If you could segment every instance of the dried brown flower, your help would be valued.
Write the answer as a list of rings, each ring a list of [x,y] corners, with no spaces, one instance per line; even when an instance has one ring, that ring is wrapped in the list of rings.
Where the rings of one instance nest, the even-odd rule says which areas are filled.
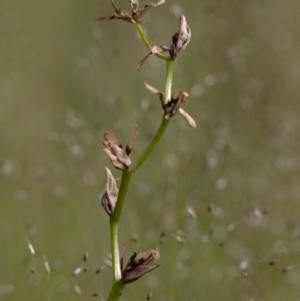
[[[117,6],[113,0],[111,0],[112,5],[115,11],[115,14],[105,17],[100,17],[95,19],[98,20],[111,20],[118,19],[126,21],[132,23],[132,19],[131,15],[124,10]]]
[[[173,94],[171,98],[171,99],[166,101],[165,98],[164,94],[155,88],[150,85],[146,83],[145,84],[146,88],[153,94],[157,95],[161,103],[162,108],[164,112],[164,116],[167,120],[168,119],[173,116],[178,112],[185,120],[191,127],[196,128],[196,123],[194,119],[185,111],[181,108],[181,105],[185,102],[187,97],[188,97],[188,93],[184,91],[180,91]]]
[[[134,144],[138,136],[138,132],[136,128],[133,136],[128,143],[124,149],[121,144],[116,137],[114,133],[110,132],[105,132],[104,137],[103,149],[107,154],[111,160],[113,164],[117,169],[126,170],[130,168],[131,164],[131,160],[129,156],[132,150]]]
[[[119,7],[115,4],[114,0],[111,0],[113,8],[114,8],[115,12],[116,13],[112,15],[107,17],[100,17],[95,19],[98,20],[109,20],[118,19],[123,20],[127,22],[135,24],[136,23],[140,23],[142,17],[149,8],[157,7],[165,2],[165,0],[161,0],[155,3],[151,3],[145,4],[140,10],[139,5],[139,0],[129,0],[131,8],[131,13],[126,12],[126,11]]]
[[[143,65],[150,55],[155,54],[160,54],[165,52],[169,52],[170,58],[173,60],[177,59],[176,58],[178,53],[186,48],[189,43],[191,39],[191,30],[187,23],[186,19],[184,15],[180,15],[180,26],[179,31],[174,34],[172,38],[172,43],[170,47],[162,45],[156,45],[152,43],[150,43],[150,51],[140,62],[138,68],[141,69]]]
[[[118,194],[119,191],[115,180],[109,168],[105,167],[107,177],[106,186],[104,191],[101,196],[101,203],[104,209],[109,216],[113,214],[116,202],[117,202]]]
[[[128,262],[124,268],[122,266],[122,281],[126,284],[130,283],[140,278],[140,277],[156,268],[160,265],[154,262],[157,256],[156,252],[150,249],[151,250],[140,251],[142,252],[136,253],[134,252],[133,254],[128,261]]]
[[[112,132],[106,132],[104,135],[105,140],[103,149],[107,154],[111,160],[113,165],[118,169],[124,170],[128,169],[131,165],[131,161],[128,155],[120,143]]]
[[[174,93],[171,98],[165,105],[164,107],[165,115],[168,118],[175,115],[178,111],[182,104],[183,103],[187,100],[185,99],[190,95],[186,92],[184,91],[181,91]]]
[[[170,49],[170,55],[173,60],[175,59],[178,53],[186,48],[189,43],[191,39],[191,30],[187,23],[186,19],[184,15],[180,15],[180,27],[178,32],[173,35],[172,39],[172,43]]]

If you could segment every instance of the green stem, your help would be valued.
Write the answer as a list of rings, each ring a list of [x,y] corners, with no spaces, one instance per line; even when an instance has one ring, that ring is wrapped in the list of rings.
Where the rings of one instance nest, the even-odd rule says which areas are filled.
[[[115,301],[119,299],[123,292],[125,287],[125,284],[120,281],[116,281],[113,285],[110,293],[107,299],[107,301]]]
[[[164,133],[168,125],[169,121],[163,117],[160,126],[152,140],[144,152],[140,157],[136,164],[132,170],[132,172],[134,172],[139,169],[144,162],[145,162],[148,157],[152,152],[155,147]]]
[[[165,102],[167,102],[171,99],[172,91],[173,76],[174,70],[174,59],[173,61],[170,57],[167,61],[166,81],[165,92]]]
[[[135,25],[138,32],[143,42],[148,49],[151,50],[151,46],[149,41],[140,23],[136,23]]]
[[[111,218],[110,223],[110,229],[111,241],[112,259],[113,279],[113,281],[118,281],[120,280],[122,275],[121,276],[120,258],[120,254],[118,242],[118,223],[114,222]]]
[[[124,170],[122,176],[119,192],[118,199],[116,203],[116,204],[113,215],[111,217],[111,221],[117,223],[119,223],[119,221],[125,198],[128,188],[132,174],[132,171],[128,170]]]
[[[148,157],[150,155],[164,133],[169,123],[169,120],[164,117],[163,118],[160,125],[160,126],[152,140],[144,152],[140,157],[135,166],[133,167],[132,172],[134,172],[141,167]],[[172,87],[174,68],[174,60],[173,60],[169,58],[167,61],[166,77],[165,96],[165,100],[166,102],[170,100],[171,98],[172,91]]]
[[[149,41],[140,23],[135,23],[136,28],[143,42],[147,48],[151,51],[152,51],[151,43]],[[155,55],[160,58],[164,60],[168,60],[169,57],[160,53],[156,53]]]
[[[132,173],[127,170],[123,171],[118,197],[114,211],[114,212],[110,219],[110,228],[111,240],[112,260],[112,264],[114,281],[120,281],[121,277],[120,256],[119,246],[118,241],[118,227],[121,214],[123,206],[128,189]]]

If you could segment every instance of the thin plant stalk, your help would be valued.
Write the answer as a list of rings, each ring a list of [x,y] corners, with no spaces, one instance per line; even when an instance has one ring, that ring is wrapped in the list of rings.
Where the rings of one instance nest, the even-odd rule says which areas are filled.
[[[112,16],[98,18],[98,20],[109,20],[120,19],[135,24],[135,27],[141,39],[150,52],[140,63],[140,68],[151,53],[166,62],[166,77],[164,94],[147,84],[146,85],[147,89],[154,94],[158,95],[162,105],[163,115],[160,125],[152,139],[140,156],[136,161],[135,165],[131,166],[131,161],[129,157],[133,144],[133,140],[128,144],[125,150],[112,133],[106,133],[105,137],[104,150],[108,155],[116,168],[123,170],[119,190],[116,186],[115,181],[112,176],[108,177],[106,192],[103,196],[101,201],[104,208],[110,217],[110,232],[113,276],[113,283],[107,301],[117,301],[123,293],[126,284],[133,282],[159,266],[153,261],[157,254],[152,250],[148,250],[142,251],[131,256],[127,264],[123,269],[123,256],[126,249],[120,252],[118,234],[120,220],[126,197],[133,174],[143,165],[155,148],[166,131],[169,124],[169,119],[178,112],[187,121],[190,126],[195,127],[196,123],[189,114],[182,109],[181,105],[185,100],[189,93],[181,91],[172,95],[172,88],[174,67],[174,63],[178,53],[186,48],[191,38],[191,32],[184,15],[180,15],[180,26],[179,31],[172,36],[172,43],[170,47],[160,46],[150,43],[141,25],[140,20],[148,8],[155,7],[160,5],[165,1],[161,1],[154,3],[150,3],[139,10],[139,1],[129,1],[131,6],[131,14],[118,7],[113,0],[112,1],[115,12]],[[168,55],[163,53],[168,51]]]
[[[172,93],[173,74],[174,72],[174,59],[173,61],[170,57],[167,61],[166,79],[165,92],[165,101],[167,102],[170,100]]]
[[[107,299],[107,301],[115,301],[119,300],[124,290],[125,286],[125,284],[120,281],[115,281],[113,285],[109,295]]]
[[[112,253],[113,283],[109,296],[107,301],[114,301],[119,299],[125,287],[125,284],[123,284],[121,278],[122,278],[120,262],[120,252],[118,240],[118,232],[119,222],[125,200],[132,175],[140,168],[152,152],[157,145],[167,128],[170,120],[163,117],[160,126],[157,131],[153,138],[148,145],[145,150],[141,155],[136,164],[131,170],[127,170],[123,171],[122,176],[118,198],[114,212],[110,218],[111,249]],[[166,80],[165,91],[166,99],[170,99],[171,95],[173,75],[174,61],[170,59],[166,61],[167,68],[166,75]]]
[[[165,132],[168,126],[169,122],[169,120],[163,117],[159,128],[155,135],[148,146],[138,160],[132,171],[134,172],[138,170],[143,164],[152,152],[161,138]]]

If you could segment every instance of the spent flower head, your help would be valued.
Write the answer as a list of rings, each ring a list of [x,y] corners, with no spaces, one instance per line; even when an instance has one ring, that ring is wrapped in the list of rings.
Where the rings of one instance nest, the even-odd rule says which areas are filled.
[[[132,240],[128,240],[125,246],[122,250],[120,256],[120,263],[121,267],[122,279],[123,283],[127,284],[137,280],[145,274],[150,272],[156,268],[160,266],[160,265],[154,262],[157,257],[157,253],[153,250],[150,249],[138,252],[134,252],[129,259],[126,265],[123,265],[124,261],[123,257]]]
[[[124,149],[122,145],[116,137],[114,133],[110,132],[106,132],[104,135],[104,139],[103,148],[104,152],[108,155],[115,168],[122,170],[126,170],[130,168],[132,162],[129,156],[132,150],[134,144],[138,136],[138,132],[136,128],[133,136],[128,143]]]
[[[115,205],[117,201],[119,191],[117,186],[116,181],[111,172],[109,168],[105,167],[107,179],[105,189],[103,193],[101,195],[101,203],[104,209],[109,216],[111,216],[112,215],[114,211]]]
[[[150,272],[156,268],[160,265],[154,262],[157,256],[156,252],[150,249],[148,250],[143,251],[136,253],[135,251],[133,254],[128,261],[128,262],[124,268],[122,268],[122,281],[126,284],[130,283],[136,280],[137,280],[145,274]]]
[[[184,15],[180,15],[180,27],[178,32],[173,35],[172,40],[172,45],[171,43],[169,54],[170,52],[170,57],[174,60],[179,52],[183,51],[187,46],[190,42],[191,38],[191,30],[187,23],[186,19]]]
[[[121,144],[116,137],[113,132],[107,132],[104,134],[104,138],[103,149],[109,157],[111,161],[115,168],[119,169],[124,170],[128,169],[131,165],[131,159],[129,158],[129,154],[123,148]]]
[[[194,119],[185,111],[181,108],[181,106],[186,100],[189,94],[188,93],[184,91],[180,91],[173,94],[171,98],[172,99],[166,100],[164,94],[155,88],[145,82],[145,85],[149,92],[153,94],[157,95],[161,103],[162,108],[164,112],[164,116],[167,120],[168,119],[173,116],[178,112],[192,128],[196,128],[196,123]]]
[[[164,45],[156,45],[152,43],[149,44],[150,52],[140,61],[139,65],[139,69],[142,69],[141,68],[149,56],[153,54],[161,54],[169,51],[170,59],[175,60],[178,54],[179,53],[185,49],[190,42],[191,40],[191,30],[187,23],[185,15],[181,15],[179,20],[180,24],[179,30],[172,37],[172,41],[170,46],[169,47]]]
[[[114,1],[115,0],[111,0],[112,5],[115,11],[115,14],[105,17],[100,17],[95,19],[98,20],[112,20],[116,19],[123,20],[127,22],[135,24],[136,23],[140,23],[143,16],[148,9],[159,6],[165,2],[165,0],[161,0],[155,3],[150,2],[150,3],[145,4],[142,8],[139,8],[139,0],[129,0],[130,5],[131,7],[131,11],[130,13],[117,6]]]

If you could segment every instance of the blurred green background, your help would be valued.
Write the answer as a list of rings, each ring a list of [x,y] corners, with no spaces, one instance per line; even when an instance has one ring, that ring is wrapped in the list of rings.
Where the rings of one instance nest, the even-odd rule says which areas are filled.
[[[149,12],[143,21],[150,40],[159,44],[169,45],[171,37],[178,29],[178,15],[184,12],[192,30],[192,40],[186,51],[179,55],[175,70],[174,91],[184,89],[190,93],[189,102],[183,107],[197,120],[197,130],[189,129],[181,118],[175,117],[154,154],[134,177],[121,221],[120,243],[124,244],[128,238],[135,237],[137,241],[129,250],[155,249],[159,251],[161,267],[127,288],[122,300],[150,300],[231,301],[298,301],[300,294],[300,102],[299,1],[257,0],[250,1],[228,0],[179,1],[168,0],[164,5]],[[141,72],[136,71],[138,62],[147,52],[131,25],[121,21],[97,22],[95,17],[113,14],[110,1],[23,1],[1,0],[0,25],[0,256],[0,300],[105,300],[110,288],[108,219],[97,200],[105,185],[104,166],[112,166],[102,150],[103,132],[113,130],[124,143],[130,138],[136,124],[141,134],[132,156],[133,161],[141,153],[160,123],[161,110],[157,100],[144,89],[144,80],[162,90],[164,86],[164,65],[156,58],[149,58]],[[72,271],[81,266],[87,269],[78,276],[72,276]],[[50,262],[51,272],[47,274],[44,267],[44,261]],[[36,255],[30,254],[27,239],[35,249]],[[118,0],[118,4],[127,8],[127,1]],[[83,256],[87,251],[90,257],[83,263]]]

